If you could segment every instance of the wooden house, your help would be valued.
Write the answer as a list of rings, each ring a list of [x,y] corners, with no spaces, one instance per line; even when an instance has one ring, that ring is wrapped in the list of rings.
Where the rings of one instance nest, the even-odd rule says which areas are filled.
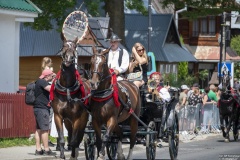
[[[203,84],[205,85],[201,87],[207,86],[211,78],[213,73],[218,71],[218,65],[220,58],[220,46],[219,44],[221,28],[221,16],[208,16],[206,17],[199,17],[198,19],[190,21],[186,19],[178,19],[178,29],[179,33],[183,38],[186,48],[194,55],[198,62],[199,63],[189,64],[189,73],[197,75],[200,71],[206,69],[209,71],[209,75]],[[226,62],[230,62],[233,63],[239,61],[240,57],[228,46],[226,48]],[[213,76],[216,77],[218,76]]]
[[[55,28],[49,31],[36,31],[29,27],[25,27],[22,23],[21,25],[20,34],[20,71],[19,69],[20,76],[20,80],[19,84],[24,86],[28,83],[36,79],[40,76],[41,72],[41,62],[44,57],[49,57],[52,59],[53,63],[54,72],[58,72],[60,68],[62,58],[58,54],[58,53],[62,46],[62,41],[60,37],[60,33],[55,30]],[[92,45],[96,45],[103,48],[108,48],[110,44],[106,40],[108,33],[109,17],[99,17],[97,18],[88,18],[89,28],[85,37],[80,43],[77,48],[78,56],[78,63],[86,68],[89,64],[90,60],[90,56],[92,55]]]

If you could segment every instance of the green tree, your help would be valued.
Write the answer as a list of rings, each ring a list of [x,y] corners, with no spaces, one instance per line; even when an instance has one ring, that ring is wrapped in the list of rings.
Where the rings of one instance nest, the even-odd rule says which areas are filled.
[[[240,55],[240,36],[238,35],[236,36],[235,36],[231,38],[231,41],[230,45],[233,50],[237,52],[238,55]],[[240,76],[240,64],[239,62],[235,62],[234,65],[234,78],[238,78],[239,80]]]
[[[178,65],[178,78],[180,81],[185,79],[187,77],[188,73],[188,62],[179,62]]]
[[[74,7],[76,4],[76,0],[31,0],[36,6],[42,10],[42,13],[37,16],[39,17],[35,18],[34,23],[24,23],[27,25],[32,27],[33,29],[38,30],[48,30],[53,29],[53,23],[51,23],[52,20],[56,20],[57,24],[59,27],[55,29],[58,29],[60,31],[62,27],[64,21],[68,14],[72,12]]]
[[[26,25],[30,26],[36,30],[49,30],[53,28],[53,23],[51,23],[52,20],[56,20],[59,27],[58,30],[61,31],[62,26],[65,19],[69,13],[76,10],[75,6],[76,8],[80,7],[75,5],[79,2],[83,0],[32,0],[33,3],[39,8],[43,11],[35,20],[34,23],[26,23]],[[112,28],[114,32],[115,33],[122,39],[124,44],[125,38],[124,34],[125,28],[124,3],[124,0],[84,0],[85,5],[86,4],[88,12],[93,16],[105,16],[108,12],[108,14],[110,18],[110,28]],[[126,6],[130,9],[135,9],[141,13],[146,15],[147,11],[147,10],[143,5],[143,1],[141,0],[127,0],[126,2]],[[105,15],[100,15],[100,10],[104,9]],[[100,4],[103,4],[103,8],[99,8]]]
[[[236,51],[239,56],[240,56],[240,35],[238,35],[231,38],[231,40],[230,45],[233,50]]]
[[[124,6],[124,2],[125,1],[126,4],[126,7],[130,9],[135,9],[141,13],[145,15],[147,14],[147,9],[144,7],[143,2],[142,0],[128,0],[126,1],[124,0],[97,0],[99,1],[93,0],[85,0],[88,9],[90,8],[89,12],[93,15],[91,16],[95,16],[99,15],[99,8],[95,7],[94,8],[91,6],[95,6],[98,5],[99,7],[100,2],[104,2],[104,4],[103,8],[105,12],[105,14],[108,14],[110,18],[110,25],[109,23],[110,28],[112,28],[114,33],[118,35],[122,40],[123,44],[125,43],[125,23]]]
[[[193,76],[188,74],[181,82],[181,84],[185,84],[189,86],[192,86],[194,82],[198,81],[197,80],[196,76]]]
[[[170,7],[170,5],[172,5],[176,6],[177,9],[180,9],[187,5],[188,9],[186,12],[181,13],[182,16],[191,19],[196,19],[196,18],[201,16],[218,15],[224,12],[224,11],[228,12],[233,11],[240,11],[240,7],[235,1],[235,0],[194,0],[160,0],[162,1],[158,1],[164,6],[162,7]]]
[[[203,81],[205,81],[205,80],[208,76],[208,70],[206,69],[199,72],[199,78],[202,82],[202,87],[203,85]]]

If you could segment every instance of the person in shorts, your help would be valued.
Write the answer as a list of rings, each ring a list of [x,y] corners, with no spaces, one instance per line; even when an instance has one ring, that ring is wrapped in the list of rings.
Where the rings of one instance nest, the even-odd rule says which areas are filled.
[[[176,109],[179,113],[179,117],[180,121],[179,122],[179,127],[180,125],[182,130],[188,129],[187,128],[187,121],[188,111],[186,107],[188,103],[187,94],[189,90],[189,87],[187,85],[183,85],[181,86],[181,90],[182,92],[180,93],[179,100],[179,104]]]
[[[34,109],[34,113],[36,122],[36,130],[35,134],[36,148],[35,155],[44,155],[42,154],[49,155],[54,155],[54,154],[49,147],[48,142],[49,121],[49,119],[51,106],[49,104],[49,93],[51,86],[49,83],[53,78],[54,74],[52,70],[50,69],[46,69],[44,70],[43,70],[41,75],[37,81],[36,80],[35,91],[35,96],[36,98],[33,109]],[[41,140],[43,145],[44,149],[41,148]]]
[[[53,69],[52,64],[53,66],[52,59],[49,57],[44,57],[42,60],[41,67],[42,71],[46,69],[49,69],[53,71]],[[50,111],[49,124],[49,128],[50,126],[49,131],[49,136],[51,131],[52,121],[54,124],[53,117],[53,111],[52,107],[50,107]],[[50,141],[50,138],[48,144],[48,145],[52,147],[56,146],[55,145],[54,143]],[[51,85],[52,82],[50,80],[49,84]]]

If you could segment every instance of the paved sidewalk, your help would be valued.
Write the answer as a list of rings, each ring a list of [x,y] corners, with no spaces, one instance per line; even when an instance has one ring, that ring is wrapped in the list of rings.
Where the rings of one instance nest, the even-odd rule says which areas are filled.
[[[36,156],[35,153],[35,147],[34,145],[32,146],[28,146],[14,147],[4,148],[0,148],[0,155],[1,159],[6,160],[48,160],[55,159],[53,160],[59,159],[59,151],[56,151],[55,148],[57,147],[50,147],[54,153],[55,151],[56,153],[56,157],[52,156]],[[189,134],[188,139],[185,139],[181,133],[180,136],[180,142],[185,143],[190,143],[188,142],[203,140],[210,136],[215,136],[220,134],[210,133],[210,134],[196,135],[198,136],[190,135]],[[85,158],[85,154],[84,151],[79,151],[78,159],[82,159],[80,158],[84,159]],[[71,152],[69,151],[65,151],[66,160],[67,159],[69,159]],[[129,147],[129,144],[123,144],[123,148],[125,148],[125,149]],[[140,148],[142,148],[141,146]]]

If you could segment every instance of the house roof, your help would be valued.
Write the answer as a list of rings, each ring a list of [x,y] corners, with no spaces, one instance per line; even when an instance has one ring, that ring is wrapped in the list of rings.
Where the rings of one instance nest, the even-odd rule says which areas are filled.
[[[33,56],[52,56],[56,55],[56,54],[62,46],[62,41],[60,37],[60,33],[55,30],[56,26],[53,27],[54,29],[47,31],[37,31],[31,28],[32,27],[27,27],[22,23],[21,22],[20,29],[20,57]]]
[[[190,46],[190,50],[194,55],[197,60],[202,61],[219,61],[220,57],[220,47],[216,46]],[[236,52],[229,47],[227,47],[226,50],[226,60],[234,61],[238,61],[240,60],[240,56],[238,56]]]
[[[60,37],[60,33],[56,31],[56,25],[54,26],[52,30],[46,31],[37,31],[29,27],[27,27],[22,24],[21,23],[20,30],[20,55],[21,57],[32,56],[54,56],[58,53],[62,46],[62,41]],[[95,35],[99,42],[104,48],[108,48],[110,44],[106,41],[107,35],[107,30],[109,21],[109,17],[96,17],[94,18],[88,18],[89,21],[89,25],[94,35]],[[89,45],[79,45],[77,51],[79,56],[91,56],[92,50],[91,46]],[[53,22],[53,24],[57,24],[55,23]]]
[[[35,5],[29,0],[1,0],[0,3],[0,8],[10,10],[30,12],[34,12],[41,13],[42,11]]]
[[[151,46],[151,50],[149,50],[155,54],[156,61],[169,62],[196,61],[193,55],[186,49],[184,49],[180,42],[180,38],[173,19],[173,14],[153,14],[152,17],[152,33],[150,42]],[[139,42],[143,44],[148,51],[148,16],[144,16],[139,14],[125,14],[125,37],[127,49],[130,50],[134,43]]]

